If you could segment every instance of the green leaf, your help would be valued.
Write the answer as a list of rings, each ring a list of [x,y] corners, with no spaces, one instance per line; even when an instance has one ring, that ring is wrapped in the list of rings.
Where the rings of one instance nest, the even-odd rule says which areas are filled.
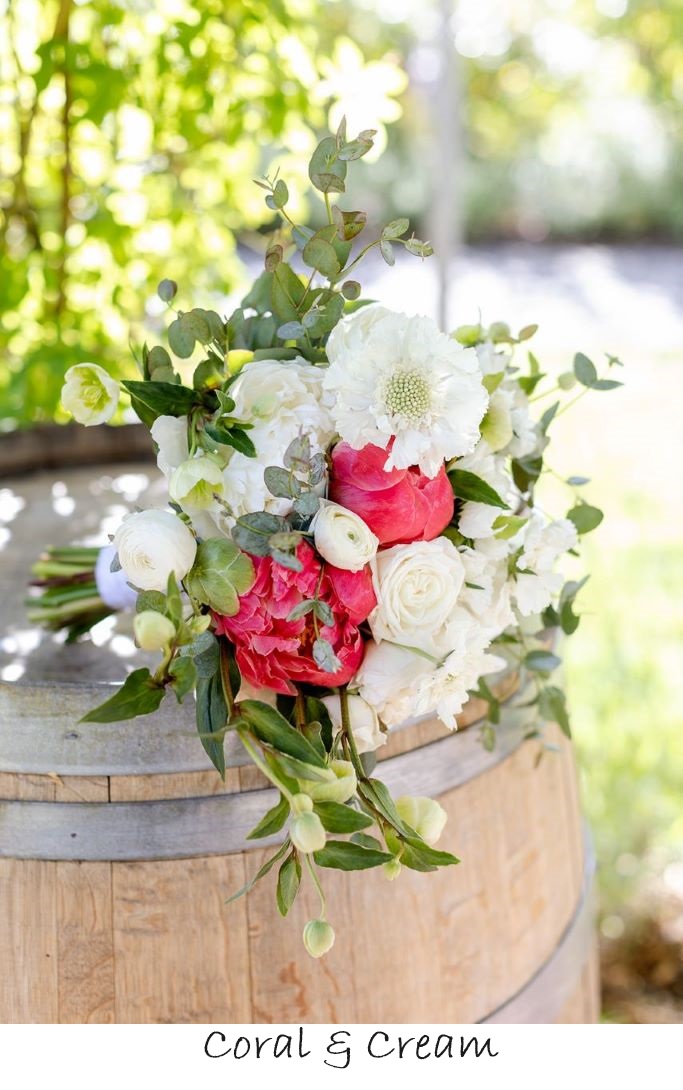
[[[270,836],[279,831],[284,825],[290,813],[290,807],[285,797],[281,794],[280,799],[276,805],[268,811],[255,827],[248,833],[246,839],[258,839]]]
[[[138,406],[144,411],[152,422],[160,415],[169,415],[177,417],[186,416],[200,402],[197,393],[183,386],[172,383],[164,382],[133,380],[125,380],[121,383],[130,394],[133,401],[133,406],[138,415],[143,418]]]
[[[419,837],[406,837],[406,842],[414,851],[418,853],[423,861],[437,867],[442,866],[456,865],[461,861],[450,853],[445,851],[436,849],[428,845]]]
[[[282,865],[279,872],[276,890],[276,901],[279,912],[283,917],[287,915],[295,900],[300,886],[301,878],[301,865],[296,855],[291,854]]]
[[[623,383],[615,380],[605,379],[598,379],[591,385],[591,389],[599,391],[608,391],[623,386]]]
[[[278,850],[274,855],[267,860],[250,880],[235,893],[225,900],[226,904],[232,903],[242,896],[250,892],[257,882],[268,874],[275,864],[286,854],[290,847],[289,838]]]
[[[158,284],[157,293],[161,300],[168,303],[174,298],[177,293],[178,287],[177,283],[173,280],[169,279],[164,279]]]
[[[528,522],[528,518],[515,515],[499,515],[494,521],[492,525],[496,538],[500,540],[507,540],[515,536],[524,525]]]
[[[287,203],[289,199],[289,192],[286,184],[281,178],[275,184],[272,195],[276,209],[282,209]]]
[[[176,356],[183,359],[189,358],[193,353],[195,346],[195,336],[187,325],[183,320],[183,316],[174,319],[169,327],[168,332],[168,339],[170,347]]]
[[[555,417],[558,411],[560,404],[559,400],[550,406],[541,416],[539,423],[541,431],[545,434],[547,431],[550,424]]]
[[[319,768],[325,768],[325,762],[313,746],[304,736],[291,726],[277,710],[266,704],[255,700],[240,701],[239,710],[241,715],[258,738],[282,753]]]
[[[538,329],[538,324],[530,324],[521,329],[518,334],[518,341],[522,342],[527,340],[534,336]]]
[[[382,851],[383,849],[381,843],[376,837],[368,835],[361,832],[353,834],[350,838],[351,842],[372,850]]]
[[[165,595],[159,591],[143,591],[139,593],[136,602],[136,612],[141,612],[151,610],[166,615],[167,609],[167,600]]]
[[[509,511],[509,506],[490,485],[475,474],[465,470],[456,469],[450,471],[448,475],[456,498],[465,501],[479,502],[504,509]]]
[[[197,681],[197,672],[193,659],[187,655],[175,656],[169,667],[169,673],[173,680],[171,684],[179,703],[181,703],[184,697],[193,690]]]
[[[343,192],[347,170],[346,163],[338,157],[336,141],[334,137],[327,137],[320,142],[316,148],[310,161],[308,171],[311,182],[320,192]]]
[[[392,221],[383,228],[381,234],[382,239],[389,240],[397,239],[403,236],[407,231],[409,227],[409,219],[402,217]]]
[[[340,265],[333,247],[330,242],[316,235],[305,245],[302,255],[305,264],[321,273],[329,279],[333,279],[340,270]]]
[[[305,288],[300,279],[286,262],[280,262],[272,275],[271,296],[271,304],[273,312],[282,322],[295,321],[299,319],[298,308],[302,301],[305,293]]]
[[[316,864],[322,867],[338,869],[344,871],[361,870],[373,868],[388,862],[393,858],[389,853],[364,847],[351,841],[328,840],[326,847],[313,854]]]
[[[380,812],[385,819],[399,832],[405,835],[410,835],[410,830],[398,813],[392,798],[385,784],[376,779],[368,779],[359,782],[358,791],[362,798]]]
[[[533,671],[550,673],[561,665],[561,659],[550,652],[541,650],[535,650],[527,653],[524,659],[524,664],[528,669]]]
[[[293,777],[298,780],[318,782],[331,782],[328,768],[316,767],[299,759],[283,753],[274,754],[274,759],[287,776]],[[325,754],[316,747],[314,747],[319,758],[323,761]],[[301,735],[305,740],[310,741],[305,736]]]
[[[223,538],[211,538],[199,544],[194,564],[185,581],[186,589],[191,596],[217,612],[230,617],[239,610],[239,595],[247,592],[253,584],[255,576],[253,564],[250,558],[245,554],[232,542]]]
[[[140,668],[129,675],[119,690],[109,699],[82,717],[81,722],[111,723],[149,714],[159,708],[164,695],[164,687],[153,680],[148,668]]]
[[[389,241],[383,238],[379,243],[379,247],[381,255],[387,265],[392,266],[395,264],[395,257],[392,245]]]
[[[208,677],[199,675],[196,685],[196,724],[202,746],[221,776],[225,777],[224,737],[227,726],[228,710],[223,690],[218,663],[214,674]]]
[[[167,580],[166,601],[166,613],[177,627],[181,624],[183,611],[179,588],[174,571],[170,572]]]
[[[325,829],[332,833],[353,833],[369,827],[373,823],[371,818],[365,814],[349,806],[334,802],[321,802],[314,805],[314,809],[320,818]]]
[[[240,428],[228,428],[219,423],[217,424],[207,424],[204,429],[206,434],[218,444],[229,446],[248,457],[255,457],[257,452],[253,442],[246,432]]]
[[[556,722],[564,734],[569,738],[571,737],[570,723],[566,707],[566,700],[564,692],[555,686],[547,686],[540,692],[539,703],[539,710],[542,717],[552,722]]]
[[[592,387],[597,380],[597,372],[595,366],[590,359],[582,353],[577,353],[574,358],[573,365],[573,369],[577,379],[581,384],[587,387]]]
[[[603,521],[604,516],[601,510],[588,504],[583,503],[576,506],[568,512],[567,518],[574,523],[579,535],[582,535],[592,531]]]

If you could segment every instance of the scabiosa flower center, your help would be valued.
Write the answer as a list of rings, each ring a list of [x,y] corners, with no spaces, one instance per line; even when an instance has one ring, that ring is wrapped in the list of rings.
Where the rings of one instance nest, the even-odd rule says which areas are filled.
[[[404,370],[392,375],[386,386],[384,394],[384,400],[387,411],[393,416],[399,416],[412,421],[422,420],[431,407],[431,393],[427,379],[417,370]]]

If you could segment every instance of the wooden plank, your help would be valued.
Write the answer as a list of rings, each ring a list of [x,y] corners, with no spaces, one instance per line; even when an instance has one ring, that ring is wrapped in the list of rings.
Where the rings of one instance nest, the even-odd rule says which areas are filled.
[[[215,768],[210,771],[141,776],[112,776],[110,780],[110,801],[144,801],[164,799],[209,797],[214,795],[231,794],[240,791],[240,779],[239,770],[235,768],[228,768],[224,782]]]
[[[249,948],[245,900],[226,906],[224,900],[245,882],[244,862],[240,855],[183,861],[113,864],[113,916],[117,1023],[245,1023],[250,1021]]]
[[[57,865],[56,891],[57,899],[58,999],[59,1023],[113,1023],[115,1018],[114,973],[111,892],[111,864],[62,862]]]
[[[0,1023],[57,1023],[58,1017],[56,896],[56,864],[37,861],[23,862],[5,859],[0,861]]]

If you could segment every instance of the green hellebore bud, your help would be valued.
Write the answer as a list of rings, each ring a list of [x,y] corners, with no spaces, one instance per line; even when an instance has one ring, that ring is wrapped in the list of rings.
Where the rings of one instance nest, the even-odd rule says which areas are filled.
[[[134,617],[134,632],[136,640],[142,650],[151,651],[161,650],[169,645],[176,635],[176,630],[171,620],[162,614],[153,610],[143,610]]]
[[[401,818],[416,831],[427,844],[432,845],[437,842],[447,821],[447,815],[444,809],[435,800],[425,797],[402,796],[396,800],[396,808]]]
[[[209,455],[202,455],[182,462],[173,472],[169,481],[169,496],[182,507],[202,509],[210,508],[214,503],[214,495],[223,493],[223,478],[221,469]]]
[[[382,868],[384,875],[389,881],[395,880],[401,874],[402,866],[401,861],[395,858],[383,864]]]
[[[331,760],[327,770],[328,775],[325,780],[315,781],[299,780],[299,787],[316,802],[331,802],[342,803],[346,802],[355,794],[357,787],[357,781],[354,769],[351,762],[340,760]]]
[[[320,919],[308,921],[303,930],[303,942],[308,953],[315,958],[320,958],[330,950],[335,940],[335,934],[333,928],[327,921]]]
[[[451,334],[451,338],[455,339],[461,344],[467,347],[477,345],[482,339],[482,329],[480,325],[461,325]]]
[[[231,376],[239,373],[243,366],[253,360],[254,356],[254,352],[244,349],[235,349],[228,351],[226,359],[228,372]]]
[[[326,839],[325,831],[319,816],[311,811],[296,814],[290,824],[290,838],[292,843],[297,850],[305,854],[309,854],[320,850],[325,847]]]
[[[312,811],[313,809],[313,802],[309,795],[302,793],[300,793],[293,796],[291,802],[291,809],[294,814],[299,814]]]
[[[571,372],[565,372],[560,375],[558,379],[558,384],[561,389],[566,391],[572,389],[576,384],[577,380],[575,375]]]

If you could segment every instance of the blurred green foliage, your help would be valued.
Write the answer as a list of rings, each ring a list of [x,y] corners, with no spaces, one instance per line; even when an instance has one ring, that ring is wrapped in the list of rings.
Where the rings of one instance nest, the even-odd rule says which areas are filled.
[[[335,48],[374,86],[380,115],[401,112],[391,96],[402,90],[406,79],[378,42],[379,57],[366,60],[345,36],[343,8],[332,25],[320,18],[317,0],[164,0],[126,4],[111,0],[79,5],[71,0],[14,0],[0,7],[0,355],[0,417],[6,426],[59,416],[57,405],[65,368],[86,359],[105,365],[115,376],[130,371],[129,322],[156,318],[154,292],[160,277],[170,275],[181,284],[185,299],[204,301],[233,289],[240,275],[235,233],[253,231],[263,219],[263,198],[251,179],[279,164],[296,182],[316,142],[315,131],[327,124],[327,107],[340,97],[335,86]]]

